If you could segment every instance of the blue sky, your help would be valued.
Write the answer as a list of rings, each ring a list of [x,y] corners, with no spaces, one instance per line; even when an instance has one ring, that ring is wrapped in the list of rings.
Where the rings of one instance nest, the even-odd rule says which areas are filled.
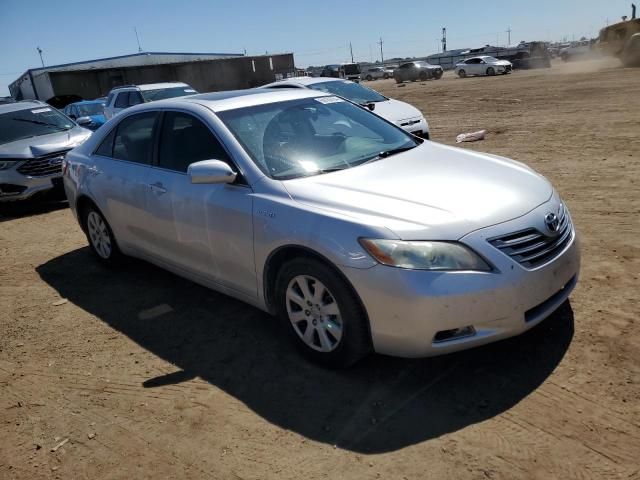
[[[449,49],[507,42],[507,28],[512,27],[512,44],[522,40],[556,40],[595,36],[608,18],[611,23],[630,11],[630,0],[549,0],[521,1],[421,0],[410,2],[379,0],[268,1],[250,0],[223,1],[205,0],[113,0],[106,2],[66,0],[0,0],[0,95],[8,95],[7,85],[27,69],[41,66],[36,47],[42,48],[45,64],[50,65],[138,52],[133,26],[137,27],[142,47],[146,51],[203,52],[244,52],[258,54],[294,51],[297,66],[319,65],[344,61],[349,58],[348,44],[352,41],[355,59],[363,61],[379,59],[379,47],[376,43],[382,35],[385,58],[432,54],[436,51],[443,26],[447,27]]]

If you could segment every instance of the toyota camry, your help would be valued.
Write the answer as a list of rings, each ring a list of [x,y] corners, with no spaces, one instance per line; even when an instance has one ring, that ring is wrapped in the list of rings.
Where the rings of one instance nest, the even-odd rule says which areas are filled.
[[[65,187],[71,206],[97,260],[113,264],[128,256],[139,257],[210,288],[238,298],[280,318],[287,334],[309,357],[333,366],[349,366],[372,351],[404,357],[430,356],[470,348],[523,333],[545,319],[566,300],[578,280],[579,246],[569,210],[549,181],[522,163],[496,156],[468,151],[420,139],[362,107],[333,95],[306,89],[256,90],[195,95],[134,106],[106,123],[90,139],[67,155],[63,166]]]

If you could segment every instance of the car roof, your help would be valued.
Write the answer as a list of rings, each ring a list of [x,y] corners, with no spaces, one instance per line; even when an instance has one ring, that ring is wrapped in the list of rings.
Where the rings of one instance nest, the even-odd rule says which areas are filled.
[[[111,91],[114,91],[124,89],[138,89],[142,91],[149,90],[153,90],[166,88],[185,87],[191,87],[187,84],[182,82],[164,82],[160,83],[147,84],[135,85],[130,85],[118,87],[114,87]]]
[[[253,89],[217,92],[193,95],[168,99],[142,104],[131,108],[139,111],[145,109],[180,107],[185,105],[185,103],[193,103],[203,105],[216,112],[234,109],[298,99],[323,97],[331,95],[313,90],[301,89],[272,89],[257,88]]]
[[[297,85],[306,86],[314,84],[323,83],[332,81],[339,82],[344,82],[353,83],[348,80],[332,77],[294,77],[278,81],[265,85],[259,88],[268,88],[279,85]]]
[[[48,107],[54,109],[49,105],[39,101],[19,101],[19,102],[4,104],[0,105],[0,114],[8,113],[16,111],[38,108]]]

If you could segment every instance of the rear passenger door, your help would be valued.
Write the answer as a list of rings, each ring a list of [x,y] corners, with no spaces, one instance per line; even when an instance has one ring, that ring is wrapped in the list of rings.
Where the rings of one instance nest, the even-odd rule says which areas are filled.
[[[147,204],[152,216],[152,229],[155,236],[154,254],[157,258],[201,279],[219,284],[253,298],[257,297],[253,245],[252,204],[252,189],[241,180],[234,184],[192,184],[187,173],[188,165],[203,160],[220,160],[230,163],[234,171],[238,171],[224,147],[204,121],[191,113],[174,110],[164,111],[158,143],[158,151],[156,163],[151,169],[149,177],[150,188],[147,192]]]
[[[94,165],[89,171],[90,190],[96,202],[107,218],[121,247],[129,247],[148,252],[154,242],[154,235],[150,228],[150,216],[147,210],[148,175],[152,161],[154,141],[160,114],[155,111],[128,115],[109,133],[93,154]]]

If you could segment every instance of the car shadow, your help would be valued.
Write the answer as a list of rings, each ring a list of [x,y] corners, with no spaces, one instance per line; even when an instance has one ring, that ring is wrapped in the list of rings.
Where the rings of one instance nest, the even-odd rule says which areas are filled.
[[[11,202],[0,202],[0,222],[47,213],[57,210],[63,209],[68,207],[68,203],[64,194],[55,194],[51,194],[38,196],[37,198]]]
[[[562,359],[573,337],[573,312],[568,301],[548,319],[527,333],[515,338],[457,354],[418,360],[407,360],[373,355],[349,370],[328,370],[304,360],[290,344],[279,323],[272,317],[250,306],[187,281],[144,262],[131,260],[119,269],[108,269],[92,259],[88,248],[82,248],[53,259],[36,268],[39,275],[62,296],[128,337],[147,350],[176,366],[176,372],[146,380],[140,388],[154,388],[198,377],[234,396],[267,421],[316,441],[363,453],[390,452],[451,432],[498,415],[518,403],[544,382]]]

